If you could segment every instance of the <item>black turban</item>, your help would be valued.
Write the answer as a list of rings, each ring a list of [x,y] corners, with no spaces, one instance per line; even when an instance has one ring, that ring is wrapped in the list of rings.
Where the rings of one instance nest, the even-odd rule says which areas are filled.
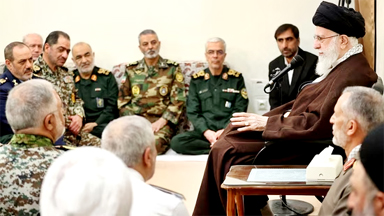
[[[348,36],[353,37],[359,38],[365,36],[365,24],[364,19],[360,13],[352,9],[349,9],[345,7],[341,7],[331,3],[323,1],[318,8],[314,16],[313,17],[312,21],[315,26],[319,26],[333,31],[339,34],[344,34]]]
[[[372,181],[380,191],[384,192],[384,123],[371,131],[367,135],[362,144],[360,151],[360,156],[361,162],[365,169],[367,174]]]

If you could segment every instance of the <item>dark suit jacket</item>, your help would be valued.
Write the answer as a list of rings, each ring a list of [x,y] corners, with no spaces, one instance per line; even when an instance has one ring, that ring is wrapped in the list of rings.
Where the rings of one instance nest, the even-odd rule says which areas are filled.
[[[271,107],[271,110],[279,106],[295,99],[299,91],[299,87],[305,82],[312,81],[318,77],[315,73],[316,64],[317,64],[318,57],[314,55],[299,48],[298,54],[304,59],[304,64],[294,69],[294,72],[292,78],[291,85],[289,85],[288,74],[284,75],[282,79],[280,79],[275,88],[270,94],[269,98],[269,102]],[[282,70],[286,67],[284,59],[284,56],[281,55],[269,63],[269,78],[270,80],[274,69],[279,68]],[[279,87],[279,83],[281,83],[281,90]]]

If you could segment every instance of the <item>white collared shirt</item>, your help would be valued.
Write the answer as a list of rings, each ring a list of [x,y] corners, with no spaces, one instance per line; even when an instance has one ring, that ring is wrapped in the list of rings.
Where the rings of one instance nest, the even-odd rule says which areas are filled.
[[[357,156],[360,150],[361,146],[361,145],[362,144],[358,145],[352,149],[352,150],[348,156],[347,161],[348,161],[354,158],[355,159],[357,159]]]
[[[131,216],[188,216],[189,214],[183,201],[175,196],[161,191],[145,183],[143,178],[141,174],[132,168],[128,168],[130,172],[132,188],[133,193],[132,198]]]

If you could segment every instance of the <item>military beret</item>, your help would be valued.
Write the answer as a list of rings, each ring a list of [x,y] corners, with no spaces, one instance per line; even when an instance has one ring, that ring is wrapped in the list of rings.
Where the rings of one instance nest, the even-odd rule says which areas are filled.
[[[333,31],[339,34],[344,34],[348,36],[353,37],[359,38],[365,36],[365,23],[364,19],[360,13],[350,8],[343,7],[335,5],[335,4],[323,1],[318,8],[313,17],[312,21],[315,26],[319,26]]]
[[[380,191],[384,192],[384,133],[384,123],[371,131],[367,135],[362,144],[360,151],[360,158],[361,162],[364,167],[367,174],[372,181]]]

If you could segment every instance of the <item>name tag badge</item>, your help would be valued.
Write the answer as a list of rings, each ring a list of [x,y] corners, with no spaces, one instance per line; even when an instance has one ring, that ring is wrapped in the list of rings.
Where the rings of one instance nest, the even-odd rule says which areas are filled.
[[[95,88],[96,93],[97,92],[101,91],[101,88]]]
[[[225,107],[227,108],[231,108],[231,102],[227,101],[225,103]]]
[[[96,98],[97,109],[98,108],[104,108],[104,99],[102,98]]]

